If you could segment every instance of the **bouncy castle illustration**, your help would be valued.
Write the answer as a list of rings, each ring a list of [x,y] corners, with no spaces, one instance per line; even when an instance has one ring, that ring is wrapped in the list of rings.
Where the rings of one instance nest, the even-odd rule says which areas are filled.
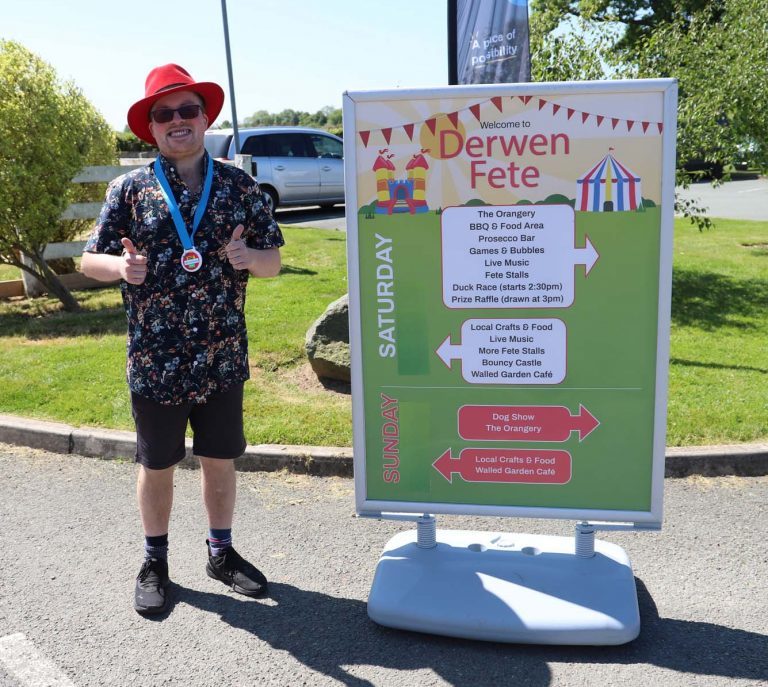
[[[641,179],[626,167],[615,159],[610,151],[604,158],[577,180],[576,210],[581,211],[601,212],[637,210],[642,204],[641,185]],[[613,152],[613,147],[608,149]]]
[[[427,212],[428,208],[426,200],[426,175],[429,165],[424,155],[428,150],[424,149],[412,156],[405,168],[407,178],[395,178],[396,167],[391,159],[394,155],[387,155],[388,149],[379,150],[379,154],[373,166],[376,177],[377,194],[375,212],[381,214],[390,214],[407,212],[411,214]]]

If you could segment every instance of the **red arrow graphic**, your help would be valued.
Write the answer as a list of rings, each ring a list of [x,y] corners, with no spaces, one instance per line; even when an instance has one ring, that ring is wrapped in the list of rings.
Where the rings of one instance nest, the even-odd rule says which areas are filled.
[[[579,414],[572,415],[567,407],[561,406],[467,406],[460,407],[458,417],[459,433],[462,438],[469,440],[532,441],[562,442],[568,440],[572,431],[579,431],[579,441],[583,441],[600,423],[583,405],[579,405]]]
[[[446,450],[432,465],[447,481],[452,482],[453,473],[459,473],[464,481],[473,482],[544,484],[564,484],[571,480],[571,454],[565,451],[533,449],[487,449],[469,448],[461,451],[459,458],[453,458],[450,449]]]

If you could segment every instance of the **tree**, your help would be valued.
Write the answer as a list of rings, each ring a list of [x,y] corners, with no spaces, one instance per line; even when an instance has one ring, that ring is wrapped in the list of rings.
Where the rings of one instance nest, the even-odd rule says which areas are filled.
[[[58,219],[77,192],[70,180],[87,163],[107,163],[115,160],[115,137],[106,121],[72,83],[59,81],[53,68],[17,42],[0,40],[0,263],[15,266],[40,280],[51,294],[59,298],[66,310],[79,310],[77,301],[43,259],[43,250],[48,242],[60,239],[78,228],[68,227]],[[21,260],[22,253],[28,257],[30,264]]]
[[[340,108],[334,108],[329,105],[314,113],[287,109],[274,115],[265,110],[260,110],[245,118],[244,125],[249,127],[270,126],[301,126],[324,129],[333,131],[341,126],[342,118],[342,112]]]
[[[670,23],[679,23],[684,27],[695,16],[703,10],[710,9],[712,13],[712,21],[717,22],[726,0],[535,0],[532,4],[532,10],[544,33],[552,32],[565,20],[574,19],[598,25],[621,25],[622,30],[615,43],[614,48],[631,52],[638,42],[653,35],[658,28]]]
[[[116,142],[117,150],[121,153],[157,153],[156,147],[140,139],[129,130],[118,133],[116,136]],[[127,154],[120,157],[130,157]]]
[[[548,16],[542,13],[533,13],[530,18],[530,30],[531,72],[532,80],[536,82],[549,81],[571,81],[600,80],[606,78],[605,56],[615,43],[617,30],[615,26],[596,28],[585,20],[575,17],[569,19],[569,31],[564,31],[558,23],[552,28]]]
[[[326,117],[327,122],[327,126],[337,127],[342,125],[342,110],[339,108],[335,108],[331,106],[325,106],[322,110]]]
[[[599,78],[648,78],[673,77],[679,80],[678,155],[681,162],[698,156],[722,165],[729,164],[740,154],[747,150],[752,162],[765,166],[768,162],[765,133],[768,129],[768,44],[765,39],[768,28],[768,2],[764,0],[685,0],[681,2],[661,0],[535,0],[531,19],[532,65],[535,77],[541,80]],[[565,25],[575,30],[564,33]]]
[[[687,160],[702,158],[713,165],[726,167],[739,157],[765,169],[768,165],[768,45],[765,39],[768,28],[768,2],[764,0],[687,0],[680,2],[653,0],[535,0],[531,17],[531,49],[533,78],[541,81],[619,78],[676,78],[679,84],[678,125],[678,184],[687,185],[692,179],[683,166]],[[702,228],[712,225],[695,205],[678,202],[676,208]]]
[[[768,46],[765,38],[768,33],[768,2],[764,0],[727,0],[711,3],[712,7],[701,10],[685,21],[676,20],[663,25],[653,34],[640,42],[631,75],[641,77],[669,76],[677,78],[679,83],[678,132],[678,159],[684,161],[698,156],[723,166],[730,164],[739,156],[746,156],[751,163],[764,168],[768,167]]]
[[[246,117],[244,121],[245,126],[270,126],[275,124],[275,116],[264,110],[259,110],[249,117]]]

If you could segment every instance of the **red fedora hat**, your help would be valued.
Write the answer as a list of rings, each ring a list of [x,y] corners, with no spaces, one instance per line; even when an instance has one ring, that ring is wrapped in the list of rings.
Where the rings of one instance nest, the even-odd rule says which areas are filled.
[[[188,90],[196,93],[202,97],[205,104],[205,111],[209,124],[213,123],[222,109],[224,100],[224,91],[218,84],[211,82],[196,82],[186,70],[175,64],[167,64],[154,68],[148,75],[145,84],[145,97],[130,107],[127,117],[129,128],[139,138],[155,146],[156,142],[149,128],[149,115],[153,104],[159,99],[173,92]]]

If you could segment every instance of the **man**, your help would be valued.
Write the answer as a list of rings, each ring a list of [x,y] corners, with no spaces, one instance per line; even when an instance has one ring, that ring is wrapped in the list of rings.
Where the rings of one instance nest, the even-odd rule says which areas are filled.
[[[102,280],[119,280],[128,321],[127,375],[137,433],[137,497],[145,539],[145,558],[136,581],[134,607],[141,614],[160,613],[166,609],[168,529],[173,496],[173,468],[185,455],[184,437],[188,421],[194,433],[193,451],[200,461],[203,497],[209,525],[207,574],[243,594],[256,597],[268,589],[264,575],[234,551],[231,535],[236,489],[234,459],[242,454],[246,445],[243,430],[243,385],[249,375],[244,307],[248,277],[274,277],[280,272],[281,231],[268,210],[256,182],[242,170],[212,160],[204,149],[204,132],[223,108],[224,92],[215,82],[197,82],[179,65],[169,64],[152,69],[146,80],[145,96],[128,110],[128,125],[139,138],[157,146],[161,154],[152,163],[118,178],[110,185],[100,217],[85,248],[81,268],[86,275]]]

